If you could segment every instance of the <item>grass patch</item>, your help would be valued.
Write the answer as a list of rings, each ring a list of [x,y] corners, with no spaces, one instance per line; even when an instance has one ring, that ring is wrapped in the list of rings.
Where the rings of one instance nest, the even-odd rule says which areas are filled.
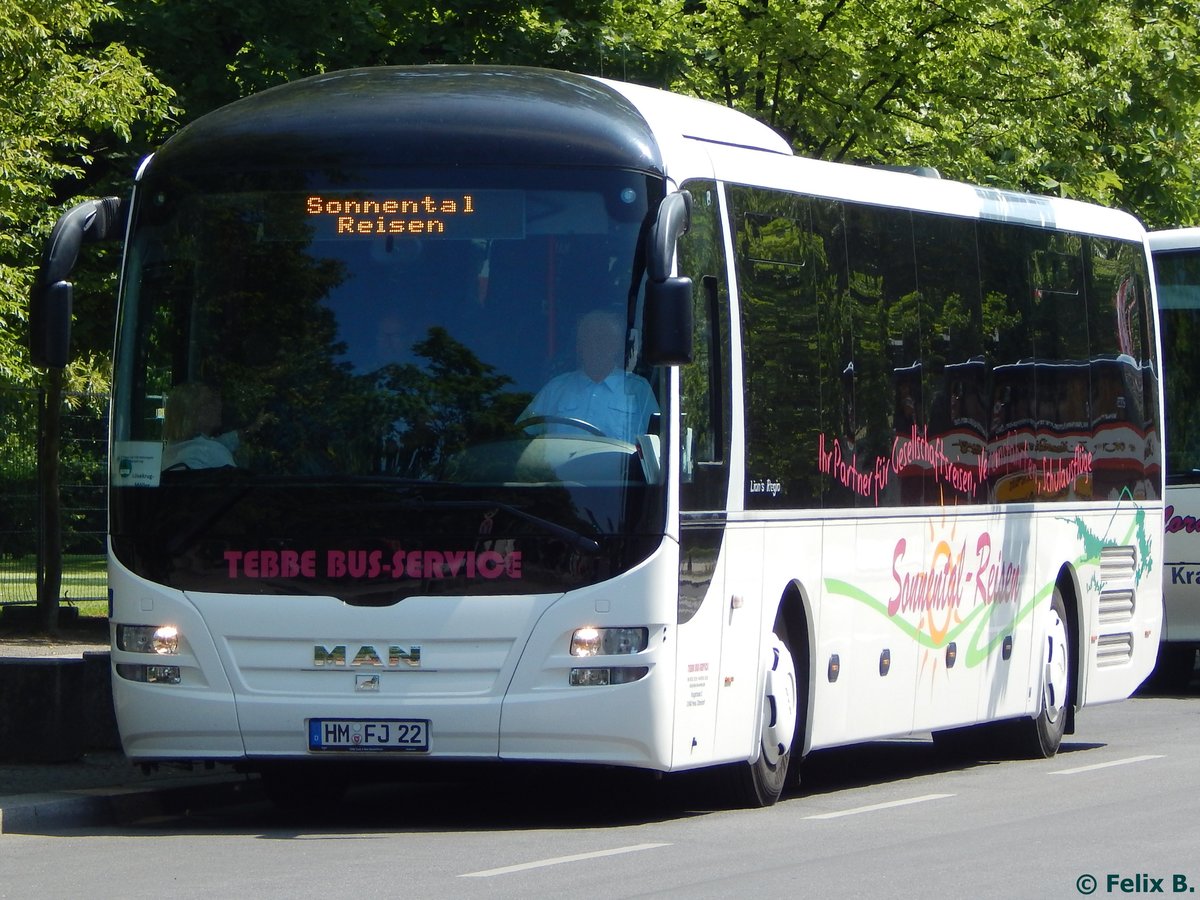
[[[62,606],[78,606],[81,616],[107,615],[107,577],[106,558],[102,555],[68,555],[63,558],[62,582],[60,592]],[[31,556],[0,558],[0,603],[36,603],[36,557]]]
[[[59,606],[71,606],[78,609],[80,618],[108,618],[108,604],[107,600],[80,600],[78,601],[63,601]]]

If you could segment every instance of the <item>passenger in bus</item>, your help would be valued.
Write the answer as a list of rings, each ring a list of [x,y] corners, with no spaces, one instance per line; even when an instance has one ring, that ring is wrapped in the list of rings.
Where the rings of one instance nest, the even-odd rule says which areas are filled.
[[[219,394],[212,388],[202,383],[185,383],[177,386],[167,395],[165,409],[164,436],[166,440],[162,461],[162,470],[216,468],[236,465],[233,454],[238,442],[237,432],[216,433],[222,422],[222,402]]]
[[[597,309],[584,315],[578,324],[576,346],[578,369],[553,378],[541,389],[518,419],[518,424],[526,419],[547,417],[547,421],[531,425],[542,433],[561,434],[595,432],[632,443],[646,430],[652,416],[660,411],[650,384],[642,377],[626,371],[624,364],[625,327],[620,315]]]

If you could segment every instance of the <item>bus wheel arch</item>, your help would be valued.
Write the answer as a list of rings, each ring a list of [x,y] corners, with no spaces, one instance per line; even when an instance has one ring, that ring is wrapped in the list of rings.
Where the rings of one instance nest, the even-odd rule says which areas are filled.
[[[780,601],[775,618],[776,628],[782,624],[786,634],[786,642],[791,652],[798,681],[797,702],[797,728],[792,747],[792,782],[799,783],[799,760],[808,753],[811,737],[811,724],[814,678],[813,665],[814,653],[811,605],[810,598],[800,585],[793,581],[786,589]]]
[[[1075,730],[1075,713],[1079,706],[1079,699],[1082,694],[1080,681],[1086,669],[1083,653],[1084,649],[1081,638],[1079,599],[1081,595],[1077,579],[1078,574],[1071,566],[1063,565],[1056,583],[1056,591],[1063,603],[1066,619],[1069,658],[1072,662],[1065,707],[1066,717],[1064,734],[1073,734]]]

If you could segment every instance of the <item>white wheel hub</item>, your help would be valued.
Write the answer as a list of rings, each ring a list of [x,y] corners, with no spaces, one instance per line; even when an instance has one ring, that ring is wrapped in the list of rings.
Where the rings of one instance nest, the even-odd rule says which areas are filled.
[[[1069,669],[1067,626],[1058,610],[1052,607],[1046,633],[1043,688],[1043,707],[1048,721],[1056,724],[1065,704]]]
[[[774,766],[789,751],[794,733],[797,713],[797,682],[792,656],[778,636],[771,634],[766,655],[766,674],[763,703],[762,751],[768,763]]]

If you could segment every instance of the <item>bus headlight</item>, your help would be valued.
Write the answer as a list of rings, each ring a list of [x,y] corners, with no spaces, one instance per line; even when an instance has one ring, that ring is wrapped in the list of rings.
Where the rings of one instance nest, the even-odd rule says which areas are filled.
[[[643,627],[602,628],[585,627],[576,630],[571,637],[570,652],[572,656],[581,657],[636,654],[646,649],[648,641],[648,629]]]
[[[179,630],[173,625],[118,625],[116,629],[116,648],[122,651],[142,653],[154,653],[160,655],[177,655],[179,651]]]

